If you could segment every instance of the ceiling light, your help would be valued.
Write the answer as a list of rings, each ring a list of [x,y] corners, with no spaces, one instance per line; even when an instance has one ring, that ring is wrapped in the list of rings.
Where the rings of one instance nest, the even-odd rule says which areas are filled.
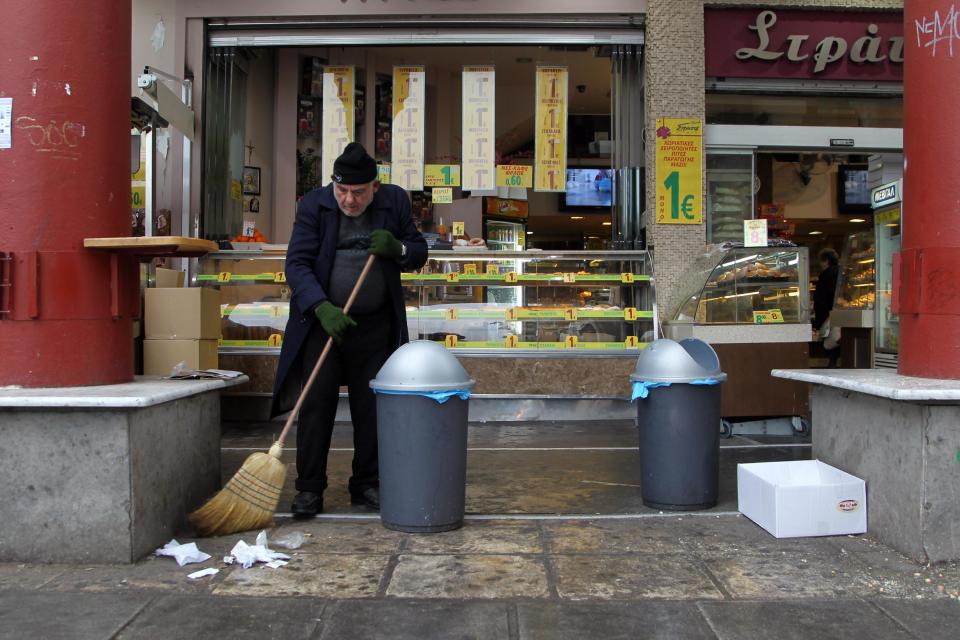
[[[570,216],[570,219],[573,220],[582,220],[583,218],[583,216]]]
[[[848,222],[855,223],[861,223],[866,222],[866,220],[862,218],[851,218]]]
[[[810,231],[808,235],[822,235],[823,232],[822,231],[814,230],[815,231]]]
[[[606,222],[602,222],[602,226],[611,226],[612,224],[612,222],[608,221],[604,221]]]
[[[526,235],[533,235],[534,232],[532,231],[528,231],[527,230]]]

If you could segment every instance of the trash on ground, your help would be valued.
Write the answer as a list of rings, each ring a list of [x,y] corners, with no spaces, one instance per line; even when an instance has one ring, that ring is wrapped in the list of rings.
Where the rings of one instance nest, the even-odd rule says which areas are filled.
[[[284,560],[280,560],[278,559],[267,563],[263,566],[275,569],[279,568],[288,564],[288,562]]]
[[[236,560],[233,556],[228,555],[223,557],[223,560],[224,564],[231,565],[229,564],[234,564]]]
[[[235,559],[237,563],[241,564],[244,568],[250,568],[254,563],[259,562],[269,563],[275,560],[289,560],[290,556],[286,554],[270,550],[267,546],[267,538],[266,531],[261,531],[256,538],[256,544],[251,546],[240,540],[236,544],[233,548],[230,553]]]
[[[173,557],[181,567],[187,564],[204,562],[212,556],[203,552],[198,549],[196,543],[181,544],[173,538],[164,547],[160,548],[155,551],[155,555]]]
[[[282,536],[276,537],[272,539],[273,545],[282,548],[293,550],[297,549],[303,545],[306,540],[306,536],[302,532],[296,531],[292,531]]]
[[[216,575],[220,570],[216,568],[210,567],[190,573],[187,577],[191,579],[197,579],[208,576]]]

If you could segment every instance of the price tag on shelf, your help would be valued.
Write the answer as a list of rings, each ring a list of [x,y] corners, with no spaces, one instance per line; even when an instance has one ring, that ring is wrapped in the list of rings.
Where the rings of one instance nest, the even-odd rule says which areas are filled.
[[[504,279],[505,283],[518,283],[518,274],[512,271],[506,273]]]
[[[514,335],[508,335],[505,340],[505,346],[508,348],[516,348],[519,342],[518,336]]]
[[[746,220],[743,222],[744,230],[744,247],[766,247],[768,240],[767,219],[756,219],[754,220]]]
[[[511,321],[516,321],[518,318],[518,308],[514,307],[506,309],[505,314],[506,320]]]
[[[444,343],[447,348],[456,348],[458,341],[458,335],[446,335],[445,338]]]
[[[453,321],[458,319],[458,308],[452,307],[445,310],[445,319]]]
[[[217,282],[230,282],[231,278],[231,272],[219,272],[217,276]]]
[[[562,274],[562,281],[565,283],[575,283],[577,278],[577,274],[566,272]]]
[[[454,283],[459,282],[459,273],[455,272],[445,274],[445,278],[446,282]]]
[[[453,221],[452,224],[452,236],[461,236],[465,235],[464,228],[464,222],[460,221]]]
[[[573,321],[577,320],[578,312],[577,308],[570,308],[564,309],[564,315],[565,319],[569,321]]]
[[[620,273],[620,281],[623,283],[630,284],[634,283],[634,275],[631,271],[631,273]]]
[[[278,347],[282,346],[282,335],[278,334],[271,334],[268,338],[267,342],[268,346],[273,347]]]
[[[578,337],[573,335],[565,337],[564,346],[567,348],[576,348],[578,345]]]
[[[486,266],[486,273],[489,275],[500,275],[500,268],[498,264],[492,263],[488,263]]]
[[[274,274],[273,281],[277,283],[286,283],[285,271],[279,271]]]
[[[639,342],[637,336],[630,335],[632,336],[627,336],[624,342],[624,346],[627,348],[636,348]]]
[[[470,275],[477,275],[477,269],[476,264],[470,263],[464,264],[464,273]]]
[[[623,314],[624,320],[631,321],[637,320],[638,316],[637,309],[633,307],[628,307],[624,309]]]
[[[757,324],[783,323],[784,319],[780,309],[770,309],[772,310],[760,311],[753,311],[754,323]]]

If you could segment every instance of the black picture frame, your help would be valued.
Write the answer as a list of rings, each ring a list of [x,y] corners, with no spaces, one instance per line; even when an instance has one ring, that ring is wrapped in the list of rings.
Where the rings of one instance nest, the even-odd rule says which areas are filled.
[[[246,195],[260,195],[261,191],[260,185],[261,171],[259,167],[249,166],[244,166],[242,176],[242,193]]]

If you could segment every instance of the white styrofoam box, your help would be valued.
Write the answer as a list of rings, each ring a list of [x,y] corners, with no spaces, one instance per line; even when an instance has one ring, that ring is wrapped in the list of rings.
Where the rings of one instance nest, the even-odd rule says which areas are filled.
[[[865,482],[858,478],[817,460],[738,464],[738,510],[777,538],[838,535],[865,533],[867,525]]]

